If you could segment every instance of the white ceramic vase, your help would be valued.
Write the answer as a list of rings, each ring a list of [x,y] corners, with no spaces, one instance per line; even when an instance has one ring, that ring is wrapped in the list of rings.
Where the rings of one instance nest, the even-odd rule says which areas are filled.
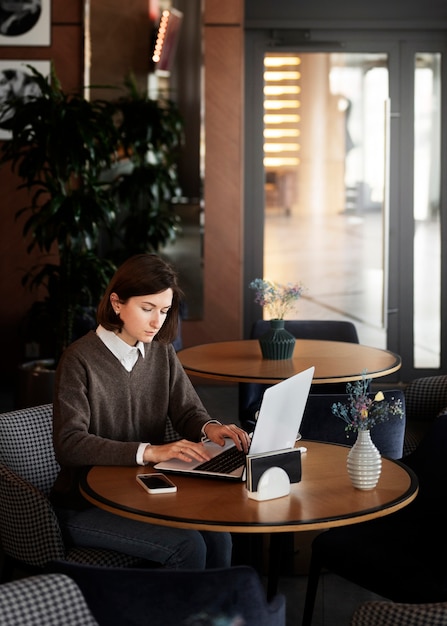
[[[382,461],[380,453],[372,441],[369,430],[359,430],[356,441],[348,453],[347,462],[347,470],[353,485],[356,489],[369,490],[375,488],[380,477],[382,466]]]

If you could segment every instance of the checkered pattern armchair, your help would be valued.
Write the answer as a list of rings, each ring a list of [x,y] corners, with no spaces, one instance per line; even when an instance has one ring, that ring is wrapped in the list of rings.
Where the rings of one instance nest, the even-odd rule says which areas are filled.
[[[447,412],[447,375],[439,375],[435,376],[423,377],[415,379],[408,384],[404,390],[406,409],[407,424],[404,445],[404,456],[406,456],[414,451],[427,432],[433,421],[441,414]]]
[[[140,564],[141,560],[109,550],[74,547],[67,547],[64,543],[57,517],[48,497],[59,468],[54,453],[52,441],[52,404],[0,414],[0,518],[0,538],[4,561],[1,577],[2,581],[8,580],[12,575],[14,567],[18,565],[26,570],[41,571],[49,561],[59,559],[82,563],[122,567]]]
[[[358,607],[354,613],[349,626],[447,626],[447,603],[407,604],[384,601],[373,601],[366,602]]]
[[[180,440],[182,438],[179,434],[174,428],[169,418],[167,420],[165,434],[164,439],[165,443],[168,443]]]
[[[98,626],[97,622],[92,615],[79,587],[70,577],[62,574],[46,574],[13,581],[0,585],[0,613],[2,626],[15,626],[19,625],[36,626]]]

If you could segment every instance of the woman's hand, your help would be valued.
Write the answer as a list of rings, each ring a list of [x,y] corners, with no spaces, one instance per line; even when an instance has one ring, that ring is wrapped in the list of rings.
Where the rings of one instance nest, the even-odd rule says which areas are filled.
[[[196,443],[182,438],[181,440],[160,445],[146,446],[143,456],[144,463],[157,463],[171,459],[176,458],[187,462],[192,460],[207,461],[210,457],[202,443]]]
[[[225,443],[225,438],[231,438],[234,442],[238,450],[242,450],[247,454],[250,443],[250,438],[247,432],[234,424],[224,425],[211,422],[205,426],[205,433],[207,438],[217,444],[223,446]]]
[[[192,460],[205,461],[209,460],[210,456],[202,443],[196,443],[182,438],[181,440],[160,445],[146,446],[143,456],[144,463],[157,463],[174,458],[187,462]],[[223,447],[226,438],[231,438],[234,442],[238,450],[242,450],[247,454],[250,443],[250,437],[244,430],[234,424],[226,425],[211,422],[205,426],[205,434],[208,439]]]

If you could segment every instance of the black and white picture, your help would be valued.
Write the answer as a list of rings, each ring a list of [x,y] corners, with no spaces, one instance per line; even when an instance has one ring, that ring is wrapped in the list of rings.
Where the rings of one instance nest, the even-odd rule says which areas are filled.
[[[46,46],[50,45],[50,35],[51,29],[50,8],[51,0],[0,0],[0,45],[5,46]]]
[[[29,65],[46,77],[50,75],[50,61],[0,61],[0,140],[6,140],[10,138],[10,133],[8,129],[9,123],[14,114],[14,110],[10,108],[4,110],[6,104],[18,98],[25,100],[40,93],[35,79]]]

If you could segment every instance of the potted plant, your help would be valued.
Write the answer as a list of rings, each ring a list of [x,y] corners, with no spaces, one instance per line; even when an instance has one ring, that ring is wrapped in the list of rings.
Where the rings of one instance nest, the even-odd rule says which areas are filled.
[[[372,489],[376,486],[381,474],[382,461],[380,453],[371,439],[370,430],[376,425],[389,420],[391,416],[396,416],[402,419],[404,414],[404,409],[400,399],[395,399],[391,402],[386,401],[384,394],[380,391],[374,394],[369,392],[372,380],[363,375],[362,380],[347,383],[346,387],[347,397],[346,403],[337,402],[332,405],[332,413],[343,420],[346,424],[345,429],[348,435],[352,432],[357,432],[357,439],[347,455],[347,471],[355,488],[366,490]]]
[[[111,262],[99,257],[97,250],[99,231],[112,220],[114,213],[114,202],[107,185],[99,183],[100,172],[112,163],[118,140],[118,135],[109,104],[99,101],[88,102],[81,94],[68,94],[63,91],[53,69],[49,80],[30,66],[37,88],[34,93],[25,100],[18,98],[3,105],[5,110],[14,110],[9,122],[11,139],[3,144],[0,165],[10,164],[22,181],[20,187],[29,189],[29,204],[17,211],[17,218],[24,219],[23,233],[28,242],[27,251],[38,249],[41,254],[39,262],[28,270],[21,282],[31,288],[43,288],[45,293],[44,300],[33,308],[40,318],[40,329],[48,327],[50,333],[41,339],[46,351],[42,356],[51,356],[56,362],[65,347],[73,340],[76,321],[82,318],[90,307],[95,307],[113,269]]]
[[[257,278],[249,284],[249,288],[256,291],[255,302],[266,309],[270,317],[270,329],[263,335],[259,338],[259,342],[262,354],[264,359],[279,360],[288,359],[292,357],[296,341],[295,337],[288,331],[284,327],[284,318],[286,314],[296,303],[301,296],[304,290],[302,285],[289,283],[285,285],[269,280]]]
[[[22,282],[28,287],[44,290],[44,299],[35,303],[29,316],[30,321],[24,334],[40,345],[39,358],[47,357],[56,364],[65,347],[79,335],[94,326],[96,306],[117,264],[134,253],[158,250],[168,238],[172,238],[178,226],[178,218],[171,208],[172,198],[179,192],[175,160],[177,149],[182,145],[182,121],[174,103],[153,101],[138,93],[132,82],[128,81],[130,94],[116,102],[85,99],[82,93],[64,93],[52,66],[49,80],[29,65],[37,87],[27,99],[14,99],[3,105],[0,114],[7,116],[11,140],[3,144],[0,165],[10,164],[22,181],[20,186],[29,189],[30,204],[17,211],[17,219],[24,219],[23,234],[28,239],[28,252],[37,248],[42,257],[26,273]],[[116,165],[124,159],[130,166],[123,169]]]
[[[180,224],[179,216],[173,211],[173,202],[180,194],[177,166],[178,155],[183,143],[183,121],[176,104],[171,100],[164,98],[156,100],[148,98],[147,93],[138,91],[135,81],[131,75],[125,82],[129,93],[115,102],[120,144],[120,161],[126,160],[128,164],[113,181],[112,185],[116,200],[116,219],[109,231],[111,256],[118,265],[130,253],[158,252],[167,242],[175,240]]]

